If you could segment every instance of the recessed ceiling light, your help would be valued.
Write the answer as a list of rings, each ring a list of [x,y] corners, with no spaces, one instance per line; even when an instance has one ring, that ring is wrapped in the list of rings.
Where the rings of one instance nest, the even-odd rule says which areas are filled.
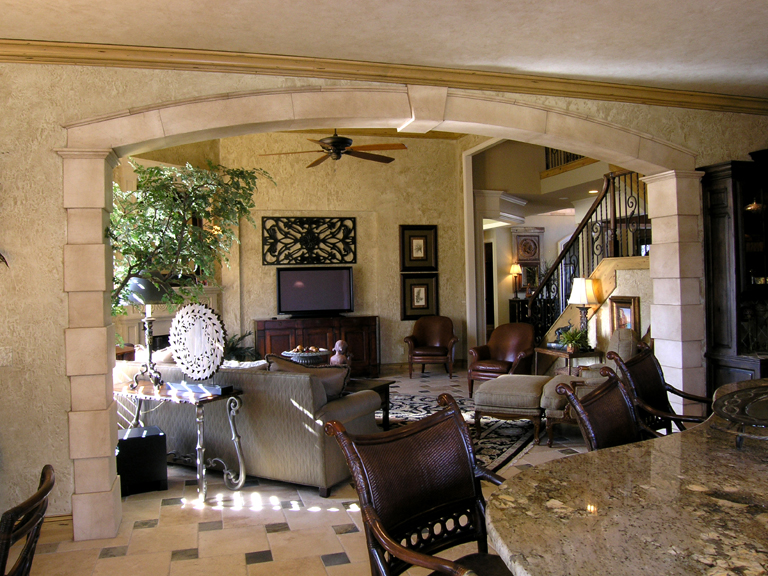
[[[591,194],[598,194],[598,190],[594,189],[593,190],[589,190],[588,193]]]
[[[567,200],[570,198],[565,197],[561,197],[558,199],[563,200]]]

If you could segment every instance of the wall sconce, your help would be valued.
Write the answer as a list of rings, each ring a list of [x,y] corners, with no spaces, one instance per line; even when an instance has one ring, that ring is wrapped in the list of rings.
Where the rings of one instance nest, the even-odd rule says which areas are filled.
[[[515,299],[518,299],[518,278],[521,278],[522,274],[522,270],[519,264],[516,263],[511,265],[510,273],[514,279],[515,295]]]
[[[595,295],[595,283],[592,279],[580,278],[574,278],[573,281],[572,291],[567,304],[572,304],[577,306],[580,312],[580,326],[579,328],[582,332],[587,330],[587,312],[590,307],[600,305]]]

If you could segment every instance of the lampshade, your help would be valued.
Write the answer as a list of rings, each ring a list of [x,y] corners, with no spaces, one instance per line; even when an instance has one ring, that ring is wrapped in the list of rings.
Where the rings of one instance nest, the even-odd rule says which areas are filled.
[[[522,275],[522,270],[520,265],[516,263],[517,264],[512,264],[510,271],[511,276],[512,275]]]
[[[595,295],[594,289],[593,280],[584,278],[573,278],[573,284],[572,291],[567,304],[573,304],[579,306],[593,306],[599,304]]]
[[[127,299],[133,304],[142,306],[148,304],[159,304],[163,302],[163,296],[169,292],[170,288],[160,280],[150,280],[140,277],[130,277],[127,287],[130,294]]]

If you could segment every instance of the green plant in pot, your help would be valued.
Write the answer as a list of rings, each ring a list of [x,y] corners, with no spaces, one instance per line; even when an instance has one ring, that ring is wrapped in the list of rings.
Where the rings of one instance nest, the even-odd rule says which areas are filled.
[[[559,343],[565,346],[569,352],[575,352],[581,349],[587,349],[589,346],[587,330],[582,331],[576,328],[571,329],[562,333],[560,337]]]
[[[124,191],[113,184],[114,207],[106,233],[114,250],[112,305],[113,314],[124,314],[123,304],[131,301],[129,286],[132,278],[141,278],[152,283],[165,293],[162,300],[168,304],[182,304],[186,299],[195,300],[203,293],[205,285],[215,285],[216,265],[228,262],[228,255],[233,243],[238,241],[236,230],[241,218],[256,226],[250,212],[255,206],[254,198],[259,177],[274,182],[269,174],[259,169],[234,169],[209,163],[207,169],[195,168],[188,164],[184,167],[148,167],[132,164],[139,180],[135,191]]]

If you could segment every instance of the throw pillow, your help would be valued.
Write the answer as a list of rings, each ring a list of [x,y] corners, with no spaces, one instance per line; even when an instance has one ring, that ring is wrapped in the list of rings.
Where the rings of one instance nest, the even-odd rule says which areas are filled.
[[[350,377],[350,366],[306,366],[281,357],[273,354],[268,354],[266,357],[270,371],[281,371],[301,373],[306,373],[316,376],[322,383],[329,401],[338,398],[342,393]]]

